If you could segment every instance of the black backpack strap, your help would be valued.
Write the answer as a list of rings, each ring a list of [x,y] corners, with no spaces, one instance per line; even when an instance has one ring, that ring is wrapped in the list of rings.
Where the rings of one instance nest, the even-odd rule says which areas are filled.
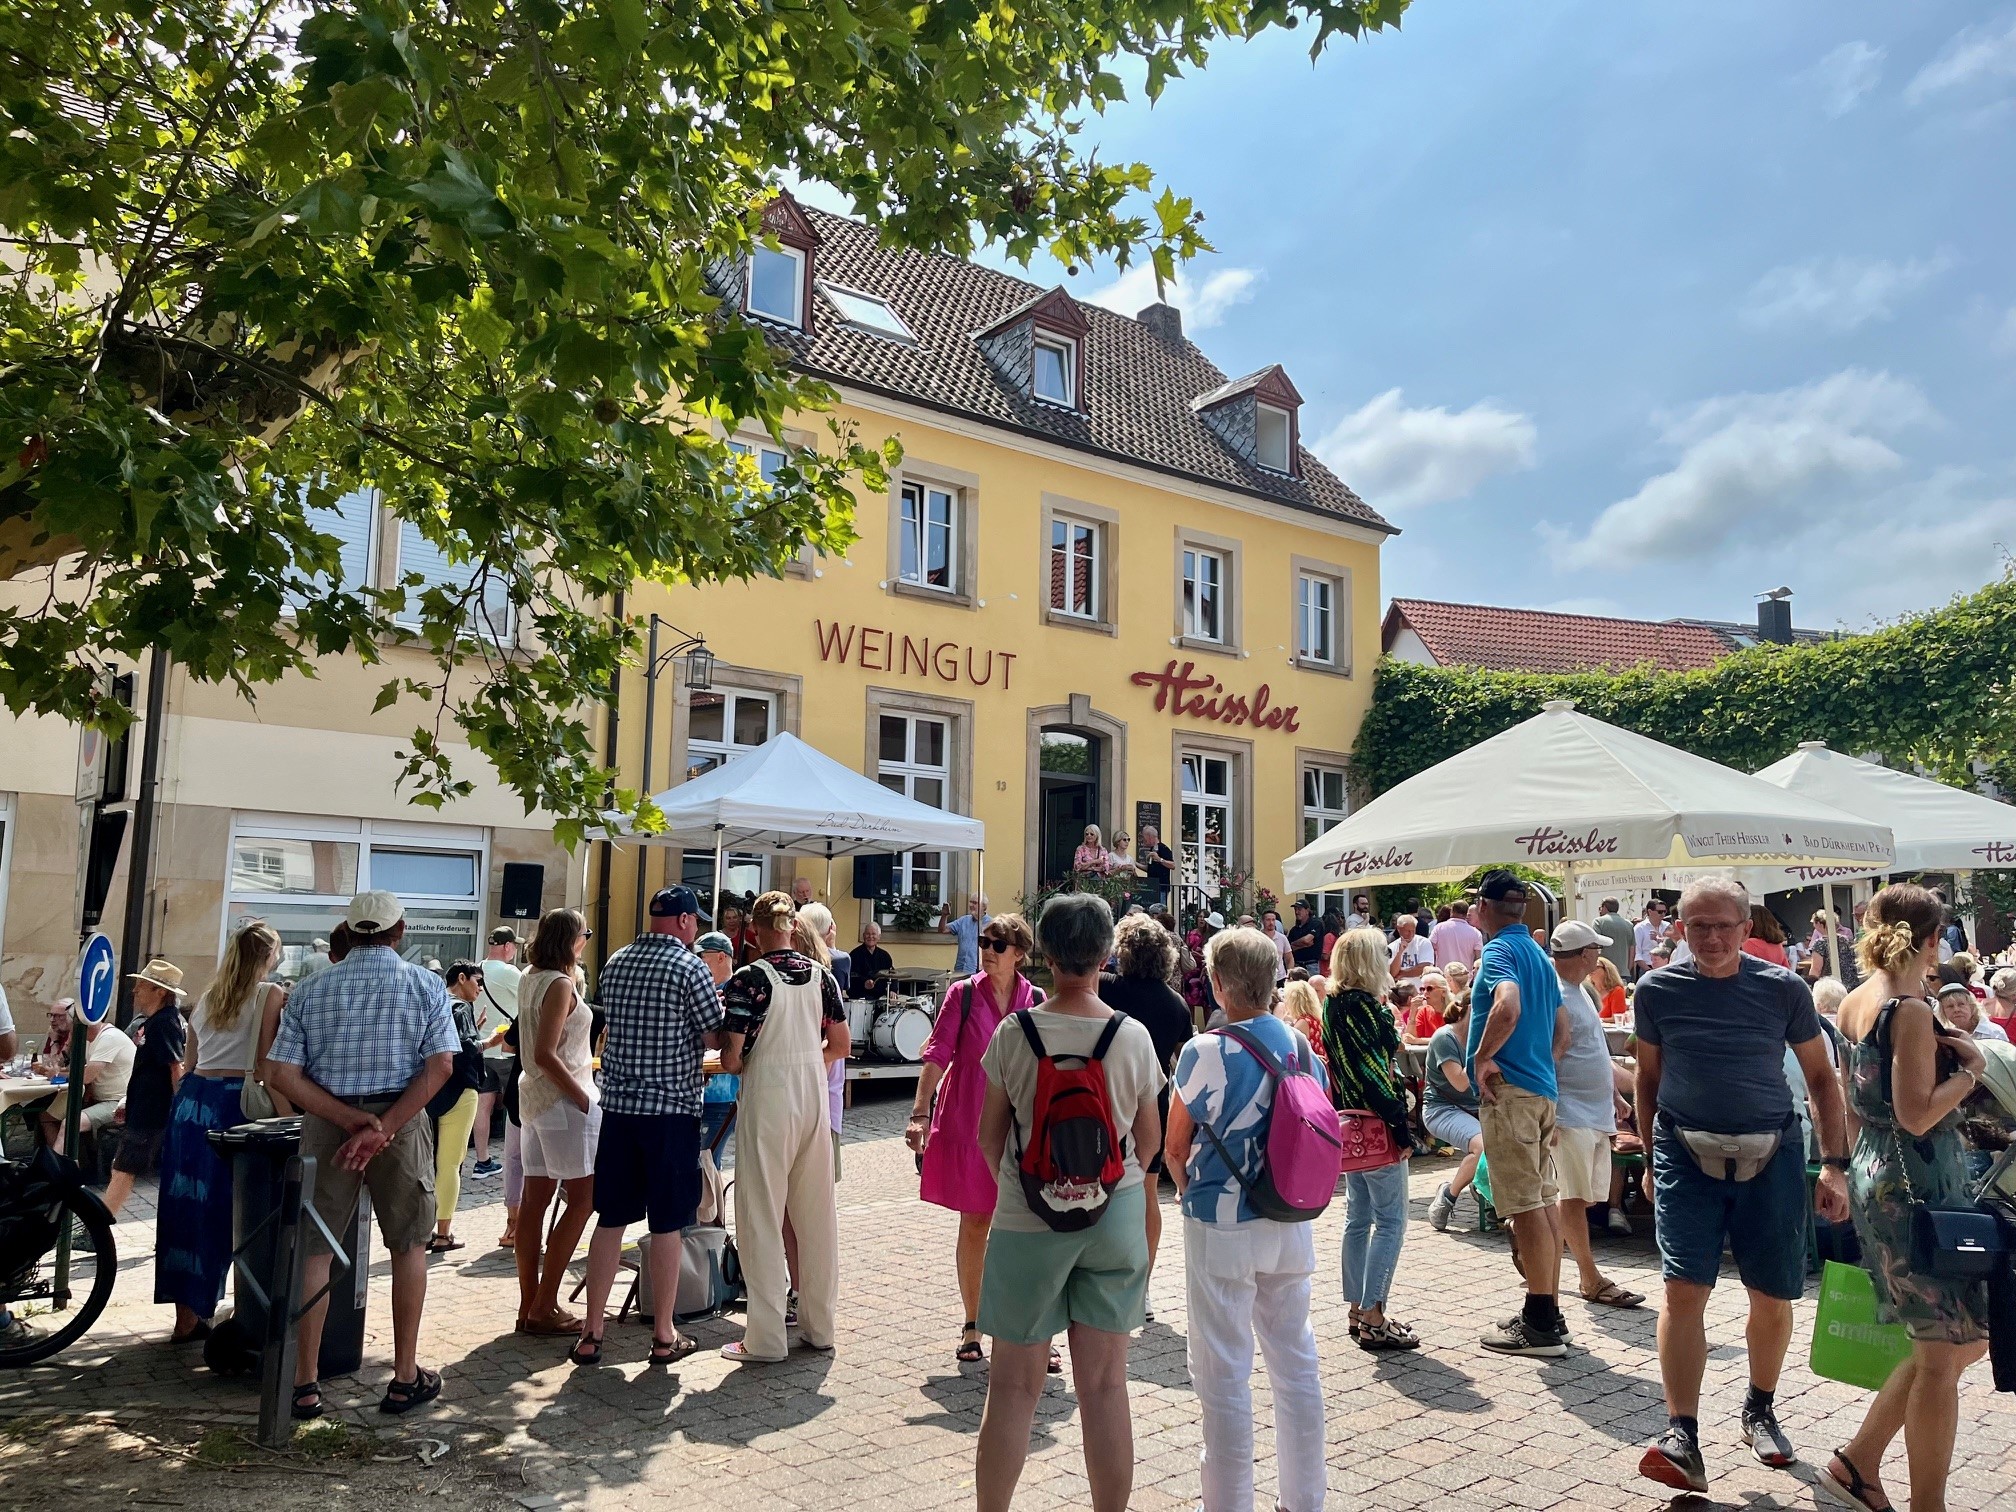
[[[1012,1015],[1028,1042],[1033,1053],[1039,1061],[1047,1058],[1047,1052],[1028,1010],[1018,1010]]]
[[[1102,1061],[1127,1016],[1123,1013],[1116,1010],[1112,1014],[1104,1030],[1095,1044],[1089,1059],[1093,1061]]]

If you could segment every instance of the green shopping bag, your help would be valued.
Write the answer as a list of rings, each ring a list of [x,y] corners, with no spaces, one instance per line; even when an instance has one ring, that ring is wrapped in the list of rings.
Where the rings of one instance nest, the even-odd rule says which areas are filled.
[[[1894,1369],[1911,1351],[1909,1336],[1903,1326],[1878,1322],[1876,1294],[1870,1274],[1861,1268],[1830,1260],[1825,1263],[1809,1358],[1811,1369],[1822,1377],[1871,1390],[1881,1389]]]

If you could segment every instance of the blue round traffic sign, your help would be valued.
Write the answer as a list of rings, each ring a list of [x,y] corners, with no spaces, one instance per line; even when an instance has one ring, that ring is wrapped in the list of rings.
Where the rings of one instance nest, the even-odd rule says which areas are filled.
[[[94,932],[86,942],[80,959],[77,1016],[89,1025],[104,1022],[109,1018],[116,1000],[116,955],[110,939],[103,932]]]

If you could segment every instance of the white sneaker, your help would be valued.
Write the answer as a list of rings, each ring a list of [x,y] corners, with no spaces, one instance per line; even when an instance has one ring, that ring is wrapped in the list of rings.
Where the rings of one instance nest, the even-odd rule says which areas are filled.
[[[1627,1238],[1633,1236],[1633,1229],[1630,1221],[1618,1207],[1612,1206],[1607,1216],[1606,1225],[1608,1232],[1615,1236]]]
[[[1438,1231],[1446,1231],[1455,1207],[1456,1201],[1448,1184],[1444,1183],[1440,1186],[1432,1199],[1428,1209],[1428,1220],[1433,1228]]]

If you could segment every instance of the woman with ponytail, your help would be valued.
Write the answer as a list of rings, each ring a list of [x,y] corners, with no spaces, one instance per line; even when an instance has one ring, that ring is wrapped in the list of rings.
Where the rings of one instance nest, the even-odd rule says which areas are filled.
[[[1866,1512],[1884,1512],[1890,1505],[1878,1478],[1883,1455],[1901,1429],[1905,1433],[1912,1512],[1943,1512],[1957,1421],[1959,1376],[1987,1349],[1987,1284],[1918,1273],[1912,1263],[1911,1210],[1919,1202],[1936,1208],[1967,1206],[1959,1111],[1976,1090],[1984,1058],[1972,1039],[1940,1024],[1924,994],[1926,981],[1937,968],[1943,909],[1937,897],[1914,885],[1891,885],[1874,895],[1856,951],[1866,980],[1843,1001],[1838,1025],[1850,1041],[1849,1096],[1862,1126],[1849,1171],[1851,1208],[1864,1253],[1871,1263],[1882,1317],[1905,1325],[1913,1346],[1874,1401],[1859,1433],[1836,1453],[1825,1472],[1838,1496]]]

